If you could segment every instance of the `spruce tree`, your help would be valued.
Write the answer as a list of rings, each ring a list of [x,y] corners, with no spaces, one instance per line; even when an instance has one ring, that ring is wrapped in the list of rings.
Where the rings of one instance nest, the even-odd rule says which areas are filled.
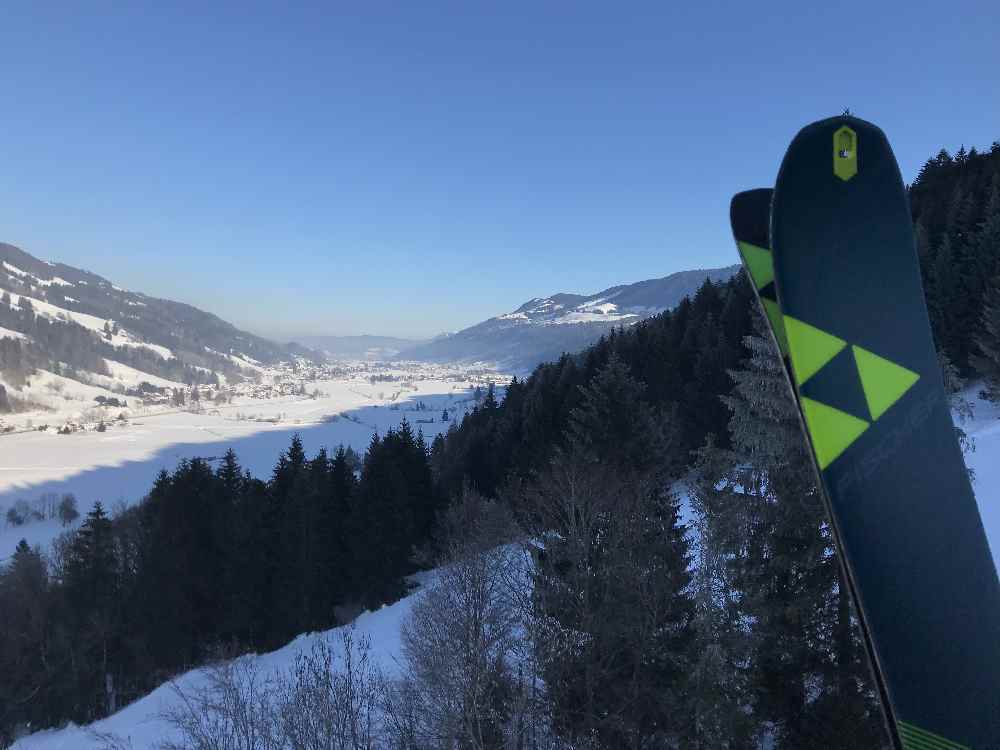
[[[248,527],[251,522],[251,512],[246,506],[245,495],[247,479],[243,473],[234,450],[229,448],[215,473],[218,481],[216,519],[219,529],[222,578],[222,588],[225,604],[222,608],[223,619],[218,628],[220,638],[229,643],[247,642],[247,636],[244,624],[249,615],[248,609],[246,579],[250,571],[252,551],[249,545]]]
[[[46,563],[38,549],[31,549],[23,538],[18,544],[6,567],[0,567],[0,675],[4,675],[0,682],[0,744],[13,740],[13,730],[19,725],[44,726],[52,708],[50,703],[57,676],[53,672],[59,661],[54,651],[52,624],[53,601]]]
[[[312,531],[309,527],[309,520],[311,504],[307,461],[300,436],[295,434],[288,449],[281,457],[273,473],[270,488],[274,539],[272,545],[274,572],[272,580],[273,594],[277,609],[273,616],[275,636],[280,641],[286,640],[305,628],[308,615],[307,583],[304,572],[306,547],[310,546],[309,537]]]
[[[92,720],[115,709],[115,680],[120,652],[118,629],[120,614],[119,580],[112,525],[101,504],[97,501],[72,541],[68,555],[65,584],[68,603],[73,612],[78,650],[77,657],[83,667],[77,674],[77,694],[81,699],[74,712],[74,718],[81,721]]]
[[[929,290],[928,306],[935,340],[938,348],[944,350],[952,361],[958,363],[957,357],[961,352],[960,333],[956,324],[957,314],[954,305],[956,298],[961,294],[961,278],[950,235],[944,234],[937,248],[932,268],[932,283]]]
[[[321,545],[322,555],[321,564],[323,584],[327,591],[325,611],[332,615],[335,607],[346,602],[360,593],[354,588],[354,570],[350,554],[350,543],[348,535],[351,528],[351,505],[356,482],[346,449],[341,444],[330,463],[324,514],[324,522],[321,532]]]
[[[693,604],[689,593],[688,546],[678,516],[677,499],[666,490],[668,428],[642,398],[643,388],[613,356],[581,392],[580,404],[571,411],[565,445],[527,491],[527,505],[536,515],[534,532],[547,542],[535,576],[538,643],[544,677],[553,698],[557,725],[568,739],[611,747],[673,746],[691,735],[691,722],[686,707],[689,668],[693,657]]]
[[[780,747],[830,746],[856,748],[877,747],[885,740],[862,646],[856,631],[846,587],[841,584],[836,556],[795,405],[780,358],[762,334],[764,323],[757,317],[758,335],[746,339],[750,356],[741,368],[733,372],[734,388],[729,398],[731,450],[705,449],[701,455],[695,502],[702,556],[714,561],[705,596],[722,611],[705,613],[703,639],[712,642],[712,627],[729,635],[717,643],[725,649],[721,662],[745,665],[739,670],[730,670],[725,683],[731,690],[721,696],[737,702],[723,706],[729,725],[743,705],[750,706],[760,731],[769,726]],[[730,627],[732,623],[750,624],[745,640]]]

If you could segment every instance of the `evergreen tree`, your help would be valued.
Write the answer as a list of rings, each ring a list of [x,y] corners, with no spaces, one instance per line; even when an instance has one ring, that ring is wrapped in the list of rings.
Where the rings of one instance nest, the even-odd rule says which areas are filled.
[[[678,516],[677,500],[665,490],[665,427],[642,398],[643,388],[614,357],[583,391],[580,405],[571,412],[566,448],[557,452],[549,467],[529,489],[527,503],[536,516],[534,533],[547,542],[535,576],[538,645],[544,677],[553,698],[557,725],[568,739],[584,742],[596,740],[600,746],[630,748],[674,745],[691,734],[690,717],[684,707],[693,638],[693,605],[689,594],[688,547]]]
[[[51,597],[46,563],[37,549],[32,550],[22,538],[5,569],[0,567],[0,674],[4,675],[0,682],[0,745],[12,741],[15,728],[20,724],[44,725],[54,678],[53,670],[57,663],[52,654],[51,631]]]
[[[932,282],[928,290],[929,295],[928,304],[934,336],[938,347],[946,352],[953,361],[960,352],[959,330],[956,326],[957,312],[954,307],[954,302],[961,292],[961,281],[957,261],[952,249],[952,241],[946,233],[937,248],[931,274]]]
[[[234,450],[229,448],[216,471],[217,482],[215,520],[220,528],[219,540],[220,568],[222,581],[221,590],[226,604],[221,608],[223,620],[219,623],[218,632],[220,640],[232,643],[247,643],[252,639],[245,623],[252,617],[252,606],[253,592],[261,583],[253,577],[254,551],[251,546],[250,531],[255,519],[253,508],[249,507],[247,501],[249,477],[243,474]]]
[[[280,456],[270,483],[270,510],[268,518],[272,539],[269,546],[273,575],[270,581],[275,607],[272,617],[274,643],[283,642],[298,632],[297,626],[307,620],[306,582],[303,578],[303,544],[309,544],[306,537],[312,532],[308,527],[311,504],[309,497],[307,461],[300,436],[296,434],[292,439],[289,449]]]
[[[372,609],[402,594],[401,576],[406,572],[413,519],[406,481],[401,464],[395,459],[399,456],[400,438],[391,429],[382,440],[374,435],[365,456],[360,485],[351,509],[352,531],[352,554],[358,574],[358,583],[364,604]]]
[[[879,713],[847,591],[841,576],[797,413],[780,358],[761,334],[764,323],[758,316],[757,335],[746,339],[750,357],[734,375],[734,393],[725,399],[730,412],[731,451],[709,447],[702,451],[695,503],[703,553],[717,562],[708,585],[714,603],[722,602],[725,609],[706,620],[707,625],[750,623],[744,638],[727,628],[729,653],[723,662],[743,667],[731,670],[724,684],[744,688],[746,693],[733,692],[725,696],[736,701],[722,715],[732,717],[744,704],[752,707],[759,732],[768,726],[782,747],[872,748],[884,743]],[[702,637],[711,642],[711,630]]]
[[[646,473],[656,469],[656,463],[668,457],[661,421],[644,400],[644,386],[629,375],[628,369],[616,355],[612,354],[608,362],[587,385],[580,387],[580,404],[570,411],[566,432],[569,443],[590,461],[625,470]]]
[[[77,657],[73,660],[79,670],[75,675],[77,702],[72,717],[79,721],[89,721],[116,708],[115,681],[119,668],[120,646],[118,639],[118,627],[121,614],[120,584],[111,521],[105,513],[101,503],[97,501],[74,538],[68,550],[65,577],[65,595],[72,612],[72,621],[76,636]]]
[[[352,499],[356,489],[356,481],[350,457],[342,444],[335,453],[330,463],[324,511],[324,520],[320,531],[322,582],[325,592],[323,612],[332,616],[335,607],[357,597],[360,593],[353,584],[355,570],[350,554],[351,545],[347,534],[352,527],[351,514]]]
[[[1000,182],[1000,148],[996,144],[986,153],[971,149],[952,159],[945,150],[924,165],[910,189],[910,200],[932,326],[939,349],[943,349],[964,378],[970,375],[970,356],[976,354],[974,342],[988,280],[997,273],[995,241],[980,242],[984,223],[995,215],[993,194]],[[990,235],[996,237],[996,225]]]

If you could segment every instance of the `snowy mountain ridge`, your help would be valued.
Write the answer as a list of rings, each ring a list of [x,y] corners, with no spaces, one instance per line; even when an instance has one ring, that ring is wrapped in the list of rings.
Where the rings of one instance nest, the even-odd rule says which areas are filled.
[[[243,331],[212,314],[189,305],[126,290],[93,273],[64,264],[39,259],[12,245],[0,243],[0,341],[8,342],[0,369],[10,387],[19,388],[18,382],[40,368],[76,377],[107,376],[116,365],[127,366],[155,378],[184,382],[211,379],[213,374],[235,376],[253,371],[257,365],[289,360],[305,351],[293,346],[284,346]]]
[[[739,265],[721,268],[682,271],[661,278],[614,286],[592,294],[561,293],[531,299],[516,309],[457,332],[437,337],[431,341],[403,351],[397,356],[407,359],[429,361],[492,362],[505,369],[526,372],[542,361],[555,359],[565,352],[575,352],[588,346],[613,327],[630,325],[675,307],[685,297],[691,296],[707,279],[716,283],[727,280],[738,271]]]

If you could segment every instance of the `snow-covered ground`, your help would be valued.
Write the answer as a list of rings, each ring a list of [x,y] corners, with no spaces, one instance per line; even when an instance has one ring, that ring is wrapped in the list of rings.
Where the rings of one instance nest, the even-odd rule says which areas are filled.
[[[265,399],[238,397],[226,405],[204,404],[200,413],[173,409],[134,409],[125,423],[113,417],[123,410],[114,408],[101,416],[108,421],[105,433],[89,429],[62,436],[53,429],[0,435],[0,545],[0,563],[11,554],[21,538],[44,547],[64,530],[56,519],[30,521],[20,526],[9,526],[2,515],[20,499],[32,503],[49,493],[74,493],[82,518],[98,499],[111,509],[119,503],[132,504],[145,496],[160,469],[173,470],[181,459],[194,457],[215,458],[234,448],[242,465],[257,476],[267,477],[295,432],[301,435],[306,452],[313,455],[322,447],[332,450],[342,444],[363,453],[374,433],[383,434],[407,418],[415,430],[422,430],[428,442],[452,423],[442,421],[442,412],[448,410],[451,420],[459,419],[474,405],[468,380],[442,379],[424,370],[422,378],[415,373],[405,382],[375,382],[361,375],[307,383],[309,392],[320,391],[318,398],[288,395]],[[93,397],[109,392],[47,373],[35,377],[30,390],[54,394],[50,382],[60,389],[57,395],[68,399],[69,409],[97,411]],[[45,413],[34,420],[41,424]]]

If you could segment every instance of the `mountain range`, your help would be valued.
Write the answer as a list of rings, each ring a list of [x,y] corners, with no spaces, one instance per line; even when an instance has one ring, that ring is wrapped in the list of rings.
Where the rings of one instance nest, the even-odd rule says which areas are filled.
[[[737,273],[738,265],[721,268],[680,271],[664,277],[611,287],[590,295],[562,293],[532,299],[510,312],[502,314],[452,334],[448,334],[401,351],[397,358],[420,361],[489,362],[511,371],[525,372],[541,362],[558,358],[562,353],[579,351],[591,344],[613,327],[628,326],[676,306],[684,297],[692,295],[707,279],[717,283]]]
[[[250,375],[260,366],[300,356],[335,359],[391,359],[465,363],[488,362],[512,371],[525,371],[543,361],[585,348],[613,327],[627,326],[675,306],[709,279],[716,282],[730,278],[738,267],[683,271],[661,278],[610,287],[594,294],[559,293],[530,300],[516,309],[465,329],[426,341],[384,336],[306,336],[299,343],[281,344],[239,329],[216,316],[192,306],[123,289],[96,274],[60,263],[41,260],[12,245],[0,243],[0,376],[9,385],[16,385],[37,368],[71,377],[108,376],[112,369],[131,368],[131,380],[137,382],[142,374],[173,382],[215,382],[221,374],[230,379]]]

